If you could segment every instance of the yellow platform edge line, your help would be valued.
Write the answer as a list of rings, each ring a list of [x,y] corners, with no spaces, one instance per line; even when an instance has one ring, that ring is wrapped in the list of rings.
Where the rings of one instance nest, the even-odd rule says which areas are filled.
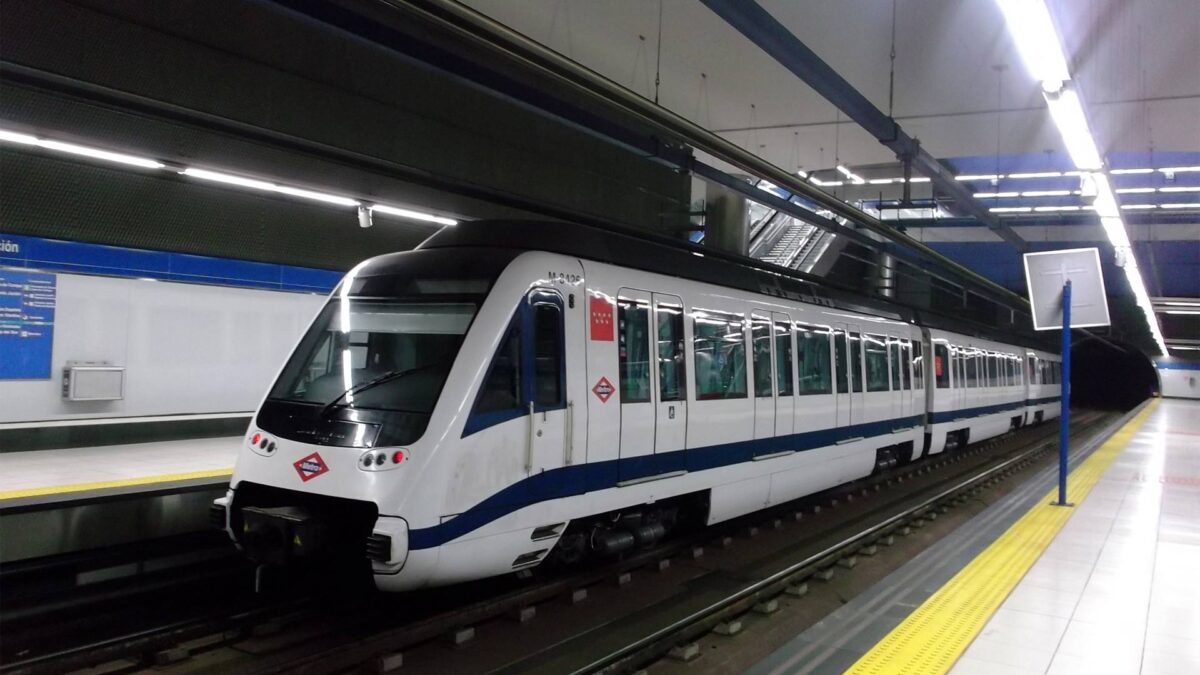
[[[1073,509],[1051,506],[1057,495],[1056,487],[878,643],[844,673],[855,675],[921,675],[947,672],[969,646],[995,612],[1041,555],[1073,513]],[[1160,401],[1156,399],[1107,440],[1069,474],[1068,502],[1080,504],[1116,457],[1122,452]]]
[[[213,470],[157,475],[107,481],[91,482],[13,490],[0,492],[0,501],[24,498],[64,494],[104,489],[129,487],[198,479],[227,477],[232,475],[232,468]]]

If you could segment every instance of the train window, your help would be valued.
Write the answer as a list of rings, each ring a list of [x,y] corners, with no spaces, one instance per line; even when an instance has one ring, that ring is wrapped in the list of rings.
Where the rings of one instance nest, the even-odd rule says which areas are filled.
[[[860,333],[849,333],[851,378],[852,391],[856,393],[863,391],[863,370],[862,339]]]
[[[807,326],[797,325],[797,359],[799,374],[798,394],[805,395],[830,394],[832,385],[831,378],[829,331]],[[839,332],[835,336],[836,344],[840,347],[837,352],[839,392],[847,392],[846,384],[845,353],[843,334]]]
[[[622,403],[632,403],[649,402],[651,398],[651,381],[649,347],[649,308],[646,302],[624,298],[618,298],[618,335],[620,391]]]
[[[847,334],[837,330],[834,334],[834,345],[837,385],[837,393],[848,393],[849,389],[847,376],[848,370],[848,359]],[[802,355],[801,365],[801,393],[806,393],[804,384],[805,380],[806,364]]]
[[[660,401],[679,401],[684,399],[686,388],[686,375],[682,307],[659,304],[657,308],[657,331],[660,395]]]
[[[774,324],[775,340],[776,368],[776,377],[777,395],[782,396],[793,396],[793,372],[792,337],[789,324],[777,322]],[[828,352],[826,348],[826,359],[828,359]]]
[[[950,362],[948,345],[940,343],[933,346],[934,364],[934,371],[936,388],[949,388],[951,380],[950,377]]]
[[[754,388],[756,397],[771,397],[773,393],[771,355],[772,330],[770,320],[753,316],[752,321],[752,339],[754,374]]]
[[[891,373],[892,391],[900,391],[902,387],[901,362],[901,346],[899,341],[895,340],[889,340],[889,358]]]
[[[521,358],[520,353],[521,339],[520,322],[514,321],[493,357],[487,377],[483,384],[473,414],[492,413],[522,408],[521,397]]]
[[[992,387],[997,386],[998,383],[996,357],[992,354],[988,354],[984,356],[987,373],[986,385]]]
[[[914,375],[913,388],[917,390],[923,390],[924,386],[924,367],[923,344],[920,340],[912,342],[912,363]]]
[[[979,387],[979,366],[978,359],[973,355],[968,355],[965,361],[965,374],[966,386],[970,388]]]
[[[904,342],[900,347],[901,355],[899,361],[903,389],[910,390],[913,388],[911,367],[912,361],[911,351],[913,346],[908,342]]]
[[[745,322],[743,317],[696,310],[694,314],[693,327],[693,344],[697,400],[744,398],[747,394],[746,381]]]
[[[563,379],[562,328],[562,313],[560,307],[556,304],[540,302],[533,306],[534,403],[540,408],[558,408],[564,405]]]
[[[886,340],[883,336],[869,335],[863,335],[863,342],[865,353],[866,381],[867,391],[872,392],[889,391],[888,353]]]

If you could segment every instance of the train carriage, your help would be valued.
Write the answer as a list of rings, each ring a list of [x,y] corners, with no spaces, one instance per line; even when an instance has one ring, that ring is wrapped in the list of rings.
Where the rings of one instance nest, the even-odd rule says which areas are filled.
[[[265,564],[340,556],[368,560],[380,589],[403,590],[480,578],[587,555],[612,555],[656,541],[682,521],[713,524],[857,479],[881,468],[1005,432],[1034,419],[1027,409],[1032,394],[1024,363],[1029,349],[919,325],[911,312],[832,291],[770,269],[755,269],[707,251],[681,249],[562,223],[472,223],[442,231],[414,251],[363,262],[347,275],[286,364],[246,435],[228,495],[216,504],[223,523],[249,556]]]

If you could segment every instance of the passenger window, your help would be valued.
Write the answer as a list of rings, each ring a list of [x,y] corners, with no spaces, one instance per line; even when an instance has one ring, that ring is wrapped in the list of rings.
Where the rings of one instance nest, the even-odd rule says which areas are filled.
[[[831,378],[829,332],[806,326],[797,325],[797,360],[799,375],[798,394],[803,395],[831,394]],[[847,389],[845,352],[843,333],[834,333],[837,347],[837,355],[839,391],[845,393]]]
[[[776,369],[776,378],[777,392],[779,396],[793,396],[793,375],[792,336],[790,326],[784,323],[774,323],[775,337]],[[828,352],[826,348],[826,360],[828,360]]]
[[[950,371],[951,367],[950,363],[948,346],[944,344],[934,344],[934,365],[936,388],[948,388],[951,386]]]
[[[919,340],[912,343],[913,356],[912,361],[914,376],[914,390],[923,390],[924,386],[924,381],[923,374],[924,370],[923,343]]]
[[[862,338],[860,334],[856,333],[850,333],[850,359],[851,373],[852,391],[856,393],[863,391],[863,371]]]
[[[847,376],[848,370],[848,361],[846,341],[848,335],[842,331],[835,331],[834,336],[835,360],[838,393],[848,393],[849,389]],[[802,367],[801,372],[801,393],[806,393],[804,384],[805,378],[806,368]],[[807,362],[802,360],[802,366]]]
[[[901,355],[899,360],[899,364],[901,372],[902,387],[905,391],[913,389],[912,382],[912,374],[910,369],[912,361],[911,350],[912,348],[910,343],[906,342],[900,346]]]
[[[647,303],[623,298],[618,298],[619,377],[622,403],[632,403],[649,402],[651,398],[649,343],[649,309]]]
[[[561,310],[557,304],[538,303],[533,306],[534,403],[539,409],[563,407],[564,403],[562,359],[562,321]]]
[[[901,346],[899,341],[889,339],[889,360],[891,372],[892,391],[899,391],[902,387],[901,360],[900,356]]]
[[[520,360],[521,333],[519,322],[514,321],[494,355],[488,374],[478,397],[475,409],[475,413],[490,413],[523,408],[521,403]]]
[[[769,320],[756,317],[752,317],[752,341],[754,361],[754,373],[755,395],[759,397],[772,397],[771,362],[771,325]]]
[[[686,387],[686,378],[683,325],[683,307],[658,304],[656,310],[657,315],[659,380],[660,386],[660,401],[679,401],[684,399]]]
[[[746,379],[745,328],[744,318],[732,315],[696,310],[693,321],[693,344],[697,399],[704,400],[743,398],[747,395]]]
[[[885,338],[881,336],[871,335],[863,335],[863,341],[865,352],[865,359],[867,392],[880,392],[889,390],[888,353]]]

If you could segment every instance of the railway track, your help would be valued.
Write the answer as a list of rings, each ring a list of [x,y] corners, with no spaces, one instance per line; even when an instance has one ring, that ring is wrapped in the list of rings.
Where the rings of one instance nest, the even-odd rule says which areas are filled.
[[[275,596],[240,603],[231,611],[187,615],[135,631],[77,643],[57,650],[30,654],[0,666],[3,673],[56,673],[100,665],[108,672],[132,672],[151,666],[168,670],[173,663],[190,672],[339,672],[363,669],[387,672],[409,660],[408,670],[421,670],[422,654],[450,646],[458,667],[477,671],[616,672],[632,670],[757,607],[764,612],[781,593],[795,593],[810,579],[854,568],[854,560],[918,528],[969,494],[1028,466],[1055,445],[1056,425],[1041,425],[953,453],[929,458],[805,499],[669,541],[613,563],[542,576],[500,578],[431,591],[385,597],[356,587],[314,593],[311,579],[279,578]],[[1076,416],[1072,434],[1080,438],[1103,424],[1110,416],[1088,413]],[[484,631],[495,649],[462,649]],[[720,575],[695,564],[702,559],[714,560]],[[524,627],[539,625],[536,637]]]

